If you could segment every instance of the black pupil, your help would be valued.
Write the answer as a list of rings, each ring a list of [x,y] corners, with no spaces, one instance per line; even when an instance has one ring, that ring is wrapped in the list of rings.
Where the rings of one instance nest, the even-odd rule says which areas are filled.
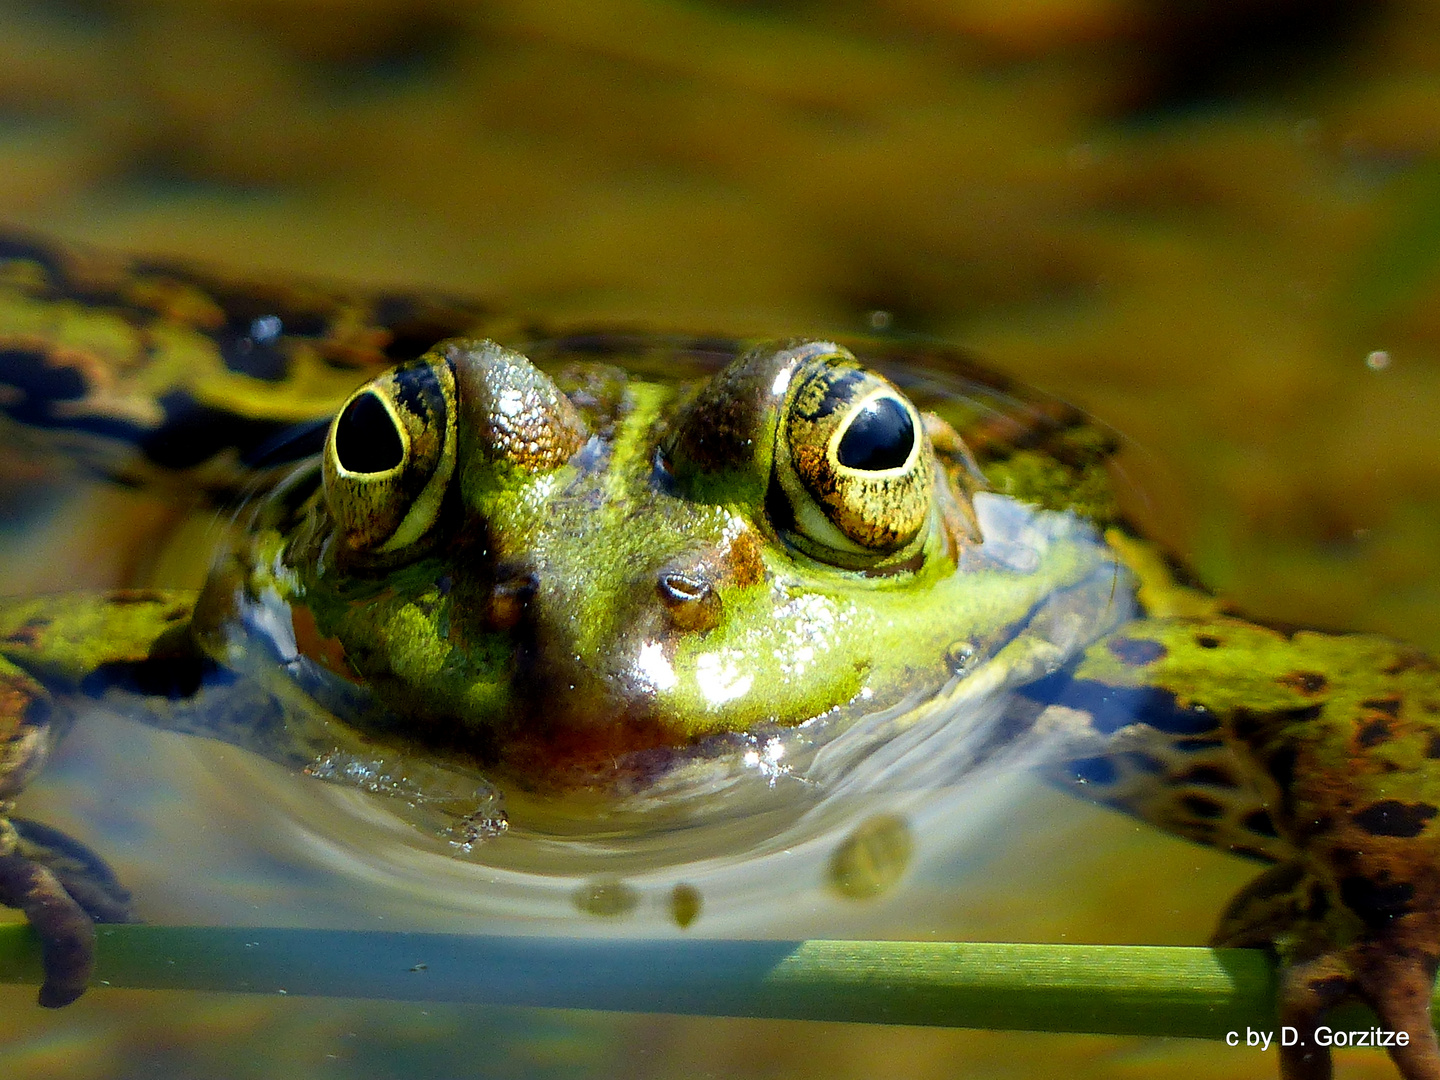
[[[886,396],[873,399],[858,411],[840,441],[837,451],[838,461],[843,466],[857,470],[876,471],[895,468],[903,465],[910,455],[915,439],[914,427],[908,410],[894,398]]]
[[[341,413],[335,428],[335,450],[338,461],[348,471],[354,473],[380,473],[398,466],[403,460],[403,445],[392,418],[379,398],[372,392],[367,391],[354,398]]]

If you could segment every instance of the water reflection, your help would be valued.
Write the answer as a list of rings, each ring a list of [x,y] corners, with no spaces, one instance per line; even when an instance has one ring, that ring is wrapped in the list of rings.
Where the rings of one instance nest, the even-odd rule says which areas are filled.
[[[959,936],[978,939],[1199,941],[1223,894],[1247,871],[1216,855],[1184,853],[1172,869],[1175,908],[1153,910],[1155,857],[1135,857],[1137,827],[1048,791],[1029,770],[1053,750],[1048,729],[1019,739],[1012,690],[1063,663],[1097,633],[1130,615],[1130,584],[1086,521],[982,493],[975,506],[985,543],[965,556],[965,571],[1026,579],[1056,546],[1088,553],[1087,571],[1055,597],[1040,590],[1023,605],[1034,640],[1016,633],[950,650],[944,684],[881,708],[864,707],[795,728],[760,733],[667,773],[651,788],[587,810],[507,791],[511,829],[461,854],[399,800],[309,778],[244,751],[144,727],[123,694],[89,705],[47,773],[26,795],[21,811],[65,828],[112,858],[148,921],[191,924],[404,929],[571,936],[807,938]],[[896,374],[917,398],[947,405],[959,423],[1002,415],[984,396],[957,398],[954,377],[912,370]],[[590,1073],[619,1045],[605,1040],[638,1020],[601,1022],[600,1057],[574,1066]],[[247,623],[267,628],[263,660],[271,661],[279,617]],[[215,687],[209,705],[245,690],[245,679]],[[47,520],[84,538],[86,528],[58,510]],[[1140,847],[1174,854],[1170,845],[1145,833]],[[1128,919],[1136,895],[1147,896],[1142,918]],[[1193,886],[1203,865],[1211,899]],[[108,525],[96,534],[124,548]],[[517,1022],[514,1038],[526,1046],[526,1024]],[[1095,853],[1076,868],[1075,849]],[[186,1038],[205,1039],[203,1021]]]

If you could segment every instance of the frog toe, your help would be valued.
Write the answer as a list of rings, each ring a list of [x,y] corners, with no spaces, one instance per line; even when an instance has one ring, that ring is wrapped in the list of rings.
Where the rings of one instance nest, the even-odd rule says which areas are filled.
[[[1281,1047],[1281,1080],[1327,1080],[1331,1075],[1330,1050],[1318,1032],[1332,1008],[1349,1000],[1360,1000],[1372,1008],[1378,1020],[1377,1030],[1404,1080],[1440,1080],[1440,1052],[1431,1017],[1431,999],[1436,967],[1436,955],[1417,952],[1384,939],[1363,939],[1346,948],[1328,952],[1311,959],[1286,965],[1280,981],[1280,1022],[1295,1033],[1291,1045]]]
[[[1409,1080],[1440,1080],[1440,1045],[1437,1041],[1431,1014],[1431,1006],[1437,963],[1437,952],[1416,950],[1405,945],[1382,940],[1358,944],[1354,949],[1356,956],[1353,964],[1357,995],[1373,1008],[1383,1031],[1406,1034],[1406,1045],[1393,1045],[1388,1049],[1402,1076]]]
[[[1368,927],[1345,902],[1333,896],[1316,874],[1297,861],[1271,866],[1237,894],[1221,917],[1211,942],[1215,947],[1262,947],[1280,955],[1279,1022],[1296,1036],[1281,1048],[1281,1073],[1284,1080],[1327,1080],[1331,1075],[1330,1051],[1320,1031],[1333,1007],[1349,1001],[1361,1001],[1373,1009],[1385,1044],[1405,1080],[1440,1080],[1440,1053],[1431,1019],[1431,998],[1440,951],[1436,922],[1423,911],[1391,912],[1392,918],[1372,919]]]
[[[1333,1074],[1329,1045],[1322,1045],[1317,1031],[1330,1008],[1356,995],[1357,988],[1352,971],[1343,956],[1331,953],[1300,963],[1286,965],[1282,973],[1279,990],[1279,1016],[1282,1026],[1295,1034],[1294,1040],[1281,1040],[1280,1069],[1282,1080],[1328,1080]]]

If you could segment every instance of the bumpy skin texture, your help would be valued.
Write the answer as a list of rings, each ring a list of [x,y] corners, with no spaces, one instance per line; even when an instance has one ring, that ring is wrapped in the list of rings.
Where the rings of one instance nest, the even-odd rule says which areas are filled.
[[[1331,1005],[1358,997],[1412,1042],[1393,1053],[1407,1078],[1440,1076],[1428,1005],[1439,949],[1440,675],[1431,659],[1383,638],[1274,630],[1243,620],[1177,578],[1154,549],[1124,531],[1104,474],[1111,441],[1071,411],[978,370],[961,356],[875,345],[866,359],[908,362],[911,398],[924,392],[927,363],[951,372],[924,415],[832,342],[791,342],[744,352],[736,343],[570,333],[519,355],[488,341],[461,338],[413,360],[442,337],[505,324],[476,306],[273,286],[261,291],[175,269],[79,255],[21,239],[0,241],[0,412],[16,425],[48,431],[93,466],[133,482],[163,475],[221,496],[244,476],[320,449],[316,419],[341,408],[318,463],[298,469],[251,511],[249,536],[225,555],[202,596],[151,593],[0,602],[0,800],[9,800],[36,771],[68,701],[115,688],[174,699],[159,722],[228,739],[331,778],[398,731],[536,788],[643,787],[690,752],[756,730],[965,690],[987,678],[1015,699],[1014,716],[1064,737],[1055,779],[1185,837],[1273,863],[1224,913],[1216,943],[1271,947],[1282,962],[1281,1019],[1303,1035],[1281,1058],[1287,1077],[1328,1076],[1328,1055],[1312,1037]],[[43,1004],[62,1004],[83,990],[91,959],[91,919],[126,918],[128,897],[96,858],[49,830],[11,818],[0,802],[0,901],[25,910],[48,946]],[[416,761],[405,780],[368,787],[439,805],[481,835],[471,774]],[[296,718],[247,651],[257,625],[269,627],[263,664],[278,654],[327,705]],[[229,664],[249,696],[206,699],[206,678]],[[1006,556],[1005,520],[1045,542]],[[356,705],[349,725],[331,717],[332,699]],[[396,358],[402,367],[351,393]],[[1134,591],[1134,614],[1112,598]]]

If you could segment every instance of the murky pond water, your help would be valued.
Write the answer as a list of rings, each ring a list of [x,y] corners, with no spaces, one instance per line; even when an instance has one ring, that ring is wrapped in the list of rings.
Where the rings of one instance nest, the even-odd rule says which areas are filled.
[[[42,779],[23,794],[20,811],[70,831],[111,858],[148,922],[194,925],[410,930],[575,937],[800,939],[822,937],[1199,944],[1214,913],[1254,869],[1237,859],[1184,845],[1047,787],[1029,768],[1046,745],[1022,742],[997,753],[991,734],[1005,700],[960,680],[928,714],[909,700],[846,725],[788,730],[685,769],[611,806],[599,820],[511,790],[511,830],[460,852],[396,801],[311,779],[245,752],[144,726],[144,715],[114,696],[86,708]],[[335,1075],[370,1075],[389,1066],[497,1075],[691,1074],[696,1045],[759,1038],[788,1075],[836,1068],[824,1054],[788,1060],[790,1039],[806,1046],[826,1029],[863,1058],[867,1040],[842,1026],[476,1011],[449,1007],[294,1002],[278,990],[268,1010],[244,1001],[221,1007],[199,994],[169,1008],[186,1017],[161,1049],[139,1034],[99,1058],[97,1077],[162,1060],[187,1075],[232,1075],[212,1062],[221,1045],[254,1055],[254,1029],[225,1030],[234,1019],[290,1025],[291,1045],[266,1048],[265,1068],[314,1067],[322,1045]],[[204,551],[222,547],[236,527],[205,513],[163,515],[150,497],[92,484],[15,491],[12,547],[53,549],[57,558],[31,567],[15,559],[11,591],[47,591],[79,584],[188,585],[205,571]],[[912,1035],[917,1056],[950,1062],[965,1056],[1023,1070],[1039,1054],[1110,1070],[1127,1060],[1188,1062],[1188,1049],[1138,1050],[1143,1041],[930,1033]],[[975,500],[984,558],[998,565],[1029,565],[1050,544],[1097,544],[1091,526],[1066,516],[1037,513],[994,495]],[[101,991],[12,1045],[16,1073],[44,1068],[50,1039],[63,1032],[94,1051],[81,1018],[146,993]],[[956,416],[975,405],[943,393],[943,376],[895,370],[921,404]],[[1095,619],[1122,617],[1131,600],[1114,564],[1101,563]],[[739,1059],[721,1075],[756,1075],[756,1062]],[[632,1056],[658,1041],[665,1049],[640,1067]],[[1209,1059],[1222,1076],[1240,1059]],[[367,1036],[335,1034],[336,1025],[363,1027]],[[865,852],[853,867],[844,852],[858,844]]]
[[[449,288],[550,316],[692,331],[816,333],[840,329],[927,333],[977,346],[991,362],[1080,403],[1131,437],[1121,460],[1138,493],[1126,508],[1247,610],[1280,620],[1376,630],[1439,645],[1440,455],[1432,419],[1440,405],[1440,269],[1433,256],[1439,91],[1430,4],[1321,4],[1331,15],[1307,20],[1285,3],[1218,4],[1211,16],[1100,2],[803,5],[505,3],[487,10],[370,0],[337,12],[328,4],[1,4],[0,215],[43,230],[248,269]],[[1274,1063],[1206,1044],[129,992],[95,993],[59,1016],[33,1009],[30,990],[2,987],[4,1075],[168,1075],[819,1076],[1252,1074]],[[575,901],[603,873],[594,866],[540,890],[424,842],[371,797],[311,782],[242,753],[102,714],[84,718],[22,807],[111,855],[146,919],[160,922],[675,936],[672,871],[639,874],[625,914],[601,918]],[[863,903],[836,894],[820,851],[760,877],[787,876],[784,900],[753,885],[708,889],[692,934],[1198,943],[1251,867],[1062,796],[1022,771],[989,777],[917,821],[915,855],[902,887]],[[208,522],[107,488],[25,499],[3,547],[6,592],[123,583],[195,584],[212,541]],[[1359,1053],[1345,1067],[1386,1076],[1387,1065]]]

